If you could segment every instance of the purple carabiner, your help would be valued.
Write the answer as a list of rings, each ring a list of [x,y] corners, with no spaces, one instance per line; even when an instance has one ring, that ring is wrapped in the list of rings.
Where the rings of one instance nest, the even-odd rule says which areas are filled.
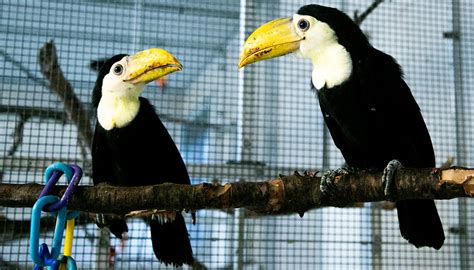
[[[52,174],[45,186],[38,197],[39,198],[50,194],[53,188],[61,177],[63,173],[62,171],[56,170],[52,172]]]
[[[65,192],[59,201],[50,205],[46,205],[44,208],[44,211],[49,212],[56,212],[60,209],[66,206],[70,200],[75,189],[78,185],[83,173],[81,168],[74,164],[70,166],[74,172],[71,180]],[[50,181],[47,183],[51,182],[53,181]]]

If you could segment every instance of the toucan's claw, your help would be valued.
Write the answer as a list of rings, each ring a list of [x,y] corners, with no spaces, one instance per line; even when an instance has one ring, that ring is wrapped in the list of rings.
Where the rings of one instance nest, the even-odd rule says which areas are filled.
[[[335,178],[338,176],[350,173],[344,168],[339,168],[334,170],[330,170],[324,173],[321,178],[320,189],[324,197],[325,196],[334,199],[336,199],[338,194],[339,193],[336,185],[335,184]]]
[[[384,195],[391,201],[393,201],[393,193],[394,177],[396,172],[402,165],[400,161],[394,159],[390,161],[386,167],[383,172],[382,179],[382,185],[384,189]]]
[[[324,173],[321,178],[320,189],[323,197],[329,202],[334,205],[338,207],[342,207],[346,206],[349,202],[345,201],[345,199],[340,193],[335,182],[336,177],[347,174],[351,174],[357,171],[357,169],[349,167],[344,167],[333,170],[330,170]]]

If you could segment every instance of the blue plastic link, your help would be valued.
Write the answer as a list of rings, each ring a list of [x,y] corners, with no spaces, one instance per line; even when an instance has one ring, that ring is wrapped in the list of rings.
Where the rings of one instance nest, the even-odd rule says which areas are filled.
[[[66,176],[68,180],[68,184],[71,179],[72,179],[74,172],[72,168],[68,165],[63,163],[57,162],[56,162],[47,167],[44,174],[44,179],[45,183],[48,183],[49,180],[54,171],[58,171],[64,173]]]
[[[61,249],[61,245],[67,216],[65,207],[61,209],[57,212],[57,216],[52,245],[51,253],[50,254],[46,244],[43,244],[41,249],[39,246],[39,238],[40,224],[41,212],[45,205],[57,202],[59,201],[59,197],[51,195],[47,195],[39,199],[38,200],[33,207],[31,219],[30,232],[30,256],[34,263],[40,266],[54,266],[50,264],[57,260],[56,259],[59,255]]]
[[[54,163],[47,167],[44,174],[44,181],[46,186],[40,194],[39,198],[40,197],[47,195],[51,193],[51,190],[57,182],[63,173],[64,175],[65,173],[68,183],[69,183],[72,178],[74,173],[71,167],[63,163],[59,163]]]
[[[40,253],[39,251],[40,257],[44,259],[44,265],[49,267],[50,270],[54,270],[59,269],[59,264],[58,260],[55,259],[51,257],[51,256],[48,249],[47,244],[43,243],[40,247]],[[34,270],[39,269],[37,270],[42,270],[44,267],[45,266],[35,265],[34,268]]]
[[[66,206],[71,199],[74,191],[76,187],[77,187],[82,176],[82,170],[79,166],[75,165],[70,166],[60,163],[56,163],[46,169],[45,178],[50,175],[49,182],[47,180],[45,188],[40,196],[44,193],[45,189],[50,189],[46,191],[49,193],[52,188],[57,182],[60,179],[57,176],[57,172],[65,172],[66,176],[67,176],[68,186],[60,201],[55,203],[51,205],[47,205],[43,211],[51,212],[55,212],[62,208]],[[79,214],[78,210],[68,213],[68,219],[72,219],[77,217]],[[70,171],[72,171],[72,176],[69,175]],[[51,171],[55,169],[57,171]]]
[[[66,207],[71,198],[76,187],[77,187],[82,176],[82,170],[79,166],[75,165],[70,166],[63,163],[55,163],[46,168],[44,176],[45,182],[45,186],[39,196],[38,200],[33,207],[31,220],[30,235],[30,255],[35,265],[34,269],[42,269],[46,266],[54,270],[58,269],[61,263],[66,264],[68,270],[76,270],[77,266],[75,260],[70,256],[64,256],[59,254],[61,250],[63,236],[67,219],[74,219],[79,215],[79,211],[67,211]],[[39,247],[39,238],[41,211],[53,212],[56,216],[56,222],[51,252],[49,250],[47,244],[44,243]],[[60,198],[56,196],[49,195],[56,184],[64,173],[69,184],[63,196]]]
[[[75,270],[77,269],[77,265],[75,260],[71,257],[67,257],[67,269],[70,270]]]
[[[51,165],[46,169],[44,175],[45,187],[40,194],[39,198],[46,195],[50,194],[52,189],[56,184],[59,180],[62,174],[65,174],[67,179],[67,183],[70,184],[75,175],[77,179],[77,176],[74,169],[68,165],[59,162]],[[55,212],[62,208],[66,206],[72,192],[73,187],[69,186],[65,193],[59,202],[57,202],[52,205],[48,205],[42,210],[48,212]],[[82,175],[82,169],[80,173],[79,180]]]

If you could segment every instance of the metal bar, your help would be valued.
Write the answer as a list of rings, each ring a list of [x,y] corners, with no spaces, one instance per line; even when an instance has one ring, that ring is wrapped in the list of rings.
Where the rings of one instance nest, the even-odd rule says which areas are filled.
[[[456,134],[456,156],[458,161],[458,165],[462,166],[466,165],[467,159],[467,154],[465,146],[467,141],[466,136],[466,130],[465,125],[466,121],[465,114],[467,113],[464,102],[465,96],[463,84],[463,69],[461,35],[461,15],[460,0],[453,0],[452,4],[453,52],[454,91]],[[469,243],[468,230],[467,210],[466,199],[458,199],[458,212],[459,234],[459,249],[460,269],[470,269]]]
[[[372,235],[371,244],[371,262],[372,270],[379,270],[383,269],[382,252],[382,237],[381,214],[381,206],[375,203],[371,203],[371,207],[370,211],[371,215],[371,237]]]

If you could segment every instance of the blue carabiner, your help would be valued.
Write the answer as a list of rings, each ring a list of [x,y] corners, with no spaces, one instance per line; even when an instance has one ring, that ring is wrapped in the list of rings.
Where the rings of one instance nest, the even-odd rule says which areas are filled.
[[[44,174],[44,181],[46,185],[45,188],[46,190],[41,191],[40,197],[41,197],[50,193],[52,188],[56,183],[59,179],[62,174],[66,174],[67,182],[69,183],[73,176],[74,172],[71,167],[63,163],[57,162],[56,162],[47,167]],[[48,185],[48,181],[53,180],[53,182]]]
[[[75,218],[79,215],[79,211],[73,211],[67,212],[66,206],[70,200],[75,189],[77,187],[82,176],[82,170],[79,166],[75,165],[70,166],[63,163],[55,163],[47,167],[44,174],[45,186],[39,196],[38,200],[33,207],[30,231],[30,255],[35,265],[35,269],[41,269],[45,266],[49,266],[52,270],[59,269],[60,261],[57,259],[61,250],[62,242],[66,220]],[[52,247],[50,254],[47,244],[44,243],[39,247],[39,236],[41,211],[49,212],[53,212],[57,215]],[[66,175],[68,186],[61,199],[56,196],[49,195],[56,184],[59,180],[63,173]],[[67,257],[67,268],[73,270],[77,269],[75,261],[72,257]]]
[[[79,181],[82,176],[82,170],[78,166],[74,165],[70,166],[63,163],[58,162],[51,165],[45,170],[44,179],[45,183],[45,187],[40,194],[40,198],[43,196],[48,195],[59,180],[60,176],[64,173],[66,175],[68,186],[65,193],[62,197],[60,201],[55,203],[51,205],[47,205],[43,211],[50,212],[55,212],[62,208],[66,206],[68,202],[75,187],[79,182]],[[78,215],[78,213],[74,213],[74,215]]]
[[[57,202],[59,201],[59,197],[51,195],[48,195],[41,198],[34,204],[32,212],[30,228],[30,256],[35,264],[42,266],[52,266],[51,263],[46,264],[48,260],[55,259],[59,256],[67,216],[65,207],[61,209],[57,212],[57,216],[53,239],[52,249],[50,254],[48,254],[46,245],[43,245],[43,256],[40,255],[39,238],[40,224],[41,212],[45,205]]]
[[[37,270],[41,270],[46,266],[50,267],[49,268],[49,270],[58,270],[60,265],[59,261],[52,257],[51,258],[47,244],[44,243],[40,245],[39,252],[40,258],[42,258],[44,260],[44,266],[40,266],[40,265],[35,264],[34,268],[32,269]]]

